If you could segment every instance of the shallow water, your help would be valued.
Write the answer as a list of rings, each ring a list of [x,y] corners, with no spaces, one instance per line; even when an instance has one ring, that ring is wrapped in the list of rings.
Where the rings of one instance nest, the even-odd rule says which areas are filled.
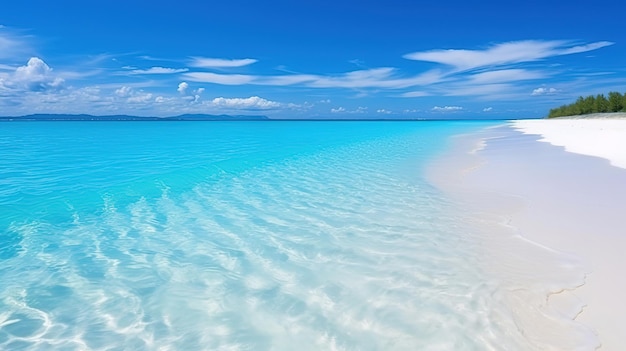
[[[473,216],[425,180],[424,167],[447,148],[449,137],[495,124],[491,122],[233,122],[188,123],[180,122],[15,122],[0,125],[0,350],[279,350],[296,349],[305,350],[526,350],[533,345],[515,324],[515,315],[502,292],[502,281],[485,271],[485,257],[480,238],[467,224]]]

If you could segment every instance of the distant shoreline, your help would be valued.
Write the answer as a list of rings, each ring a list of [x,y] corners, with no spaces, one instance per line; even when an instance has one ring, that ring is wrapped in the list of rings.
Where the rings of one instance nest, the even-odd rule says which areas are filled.
[[[262,115],[220,115],[198,114],[184,114],[175,116],[161,117],[147,116],[147,117],[127,115],[108,115],[98,116],[86,114],[32,114],[21,116],[12,116],[0,117],[0,121],[9,122],[25,122],[48,121],[257,121],[270,120],[269,117]]]
[[[0,116],[0,122],[71,122],[75,121],[94,122],[102,121],[121,122],[129,121],[134,122],[159,122],[188,121],[249,121],[270,122],[293,121],[327,122],[331,121],[352,122],[363,122],[367,121],[376,122],[424,122],[447,121],[487,121],[491,120],[498,121],[506,121],[512,119],[476,119],[466,118],[462,119],[400,118],[273,118],[263,115],[183,115],[163,117],[146,116],[148,117],[125,115],[111,115],[99,116],[83,114],[66,115],[62,114],[33,114],[35,115],[15,116]]]

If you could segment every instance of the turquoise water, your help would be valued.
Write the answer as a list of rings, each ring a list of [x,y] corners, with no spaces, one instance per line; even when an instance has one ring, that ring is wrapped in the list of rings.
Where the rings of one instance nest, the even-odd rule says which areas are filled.
[[[0,124],[0,350],[457,350],[522,349],[523,336],[508,319],[510,312],[494,298],[499,285],[480,270],[479,244],[465,229],[463,211],[424,179],[425,166],[446,148],[450,137],[496,124],[492,122],[17,122]]]

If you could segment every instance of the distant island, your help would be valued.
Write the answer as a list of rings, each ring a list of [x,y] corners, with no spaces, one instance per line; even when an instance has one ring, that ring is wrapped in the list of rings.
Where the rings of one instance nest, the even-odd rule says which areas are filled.
[[[227,115],[191,114],[185,114],[168,117],[146,117],[126,115],[113,115],[97,116],[86,114],[31,114],[31,115],[8,117],[0,117],[0,121],[252,121],[271,120],[267,116],[261,115]]]
[[[626,112],[626,94],[622,95],[620,92],[610,92],[607,99],[602,93],[595,96],[591,95],[586,97],[579,97],[576,102],[568,105],[564,105],[550,110],[548,118],[583,115],[598,113],[603,113]]]

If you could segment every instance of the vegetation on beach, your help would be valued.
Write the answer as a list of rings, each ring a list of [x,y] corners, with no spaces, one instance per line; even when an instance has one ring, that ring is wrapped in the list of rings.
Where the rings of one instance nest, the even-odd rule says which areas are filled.
[[[597,113],[626,112],[626,92],[623,96],[620,92],[609,92],[608,97],[603,94],[599,94],[595,96],[591,95],[586,97],[579,97],[576,102],[568,105],[564,105],[550,110],[548,118],[567,116],[581,115]]]

